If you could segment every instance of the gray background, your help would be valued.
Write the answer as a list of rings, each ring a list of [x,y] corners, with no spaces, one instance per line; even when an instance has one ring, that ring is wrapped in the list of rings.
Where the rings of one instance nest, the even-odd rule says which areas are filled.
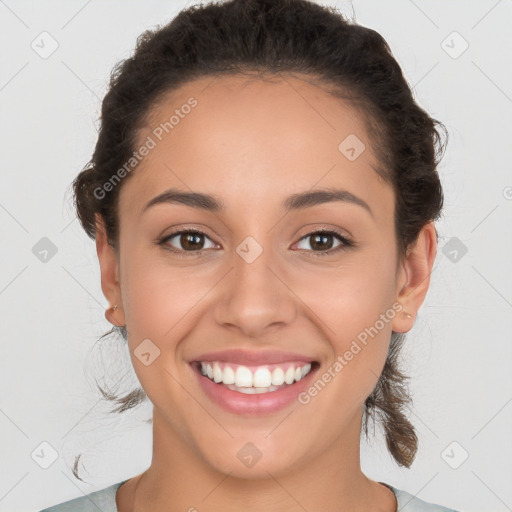
[[[93,376],[112,385],[115,392],[131,389],[136,382],[127,354],[112,341],[112,352],[93,350],[94,341],[110,327],[103,316],[107,303],[101,292],[94,243],[86,237],[75,218],[68,188],[74,176],[92,156],[100,105],[113,64],[131,54],[137,36],[147,28],[166,23],[187,3],[182,1],[0,1],[0,125],[2,186],[0,190],[1,239],[0,294],[2,347],[0,424],[1,428],[0,511],[13,512],[35,510],[100,489],[142,472],[151,462],[150,406],[122,415],[109,414],[93,387]],[[509,0],[471,1],[365,1],[321,3],[337,6],[359,22],[380,32],[388,41],[422,107],[446,125],[450,134],[449,149],[439,169],[446,194],[444,217],[438,224],[439,249],[427,298],[408,337],[404,355],[415,405],[409,412],[420,437],[419,453],[411,469],[401,469],[392,462],[379,431],[371,444],[361,443],[363,470],[372,478],[393,484],[424,499],[469,512],[512,510],[512,379],[511,374],[512,282],[512,149],[512,58],[512,4]],[[76,480],[69,471],[76,454],[81,453],[80,467],[87,484]]]

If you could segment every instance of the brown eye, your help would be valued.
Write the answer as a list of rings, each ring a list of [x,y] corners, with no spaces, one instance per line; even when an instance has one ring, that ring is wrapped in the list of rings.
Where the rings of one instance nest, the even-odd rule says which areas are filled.
[[[340,233],[333,231],[327,231],[324,230],[311,233],[302,238],[299,243],[310,239],[309,246],[304,248],[309,252],[316,253],[315,256],[319,256],[325,254],[332,254],[349,247],[355,246],[347,237],[346,237]],[[334,245],[336,239],[338,240],[338,244]]]
[[[203,236],[199,234],[193,233],[183,233],[179,235],[179,242],[185,250],[198,250],[202,249],[202,244],[204,243]]]
[[[192,230],[183,230],[171,234],[162,239],[160,243],[165,246],[169,245],[171,246],[168,250],[179,253],[180,252],[197,252],[207,248],[210,248],[216,245],[212,243],[211,247],[204,247],[205,239],[209,239],[206,234],[200,231]]]
[[[333,244],[333,234],[318,233],[320,234],[315,234],[310,236],[311,240],[310,244],[313,249],[323,250],[327,250],[332,248]]]

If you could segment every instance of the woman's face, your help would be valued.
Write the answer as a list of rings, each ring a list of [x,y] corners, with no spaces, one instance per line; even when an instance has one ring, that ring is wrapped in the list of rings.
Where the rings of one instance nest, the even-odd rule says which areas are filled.
[[[127,326],[130,351],[136,374],[154,406],[155,442],[164,442],[211,468],[247,478],[292,471],[335,446],[353,455],[359,448],[360,423],[364,400],[371,393],[383,368],[392,330],[404,331],[396,300],[407,276],[397,262],[393,192],[372,167],[378,165],[360,112],[299,77],[287,76],[273,82],[234,76],[197,80],[168,95],[152,113],[139,138],[139,166],[122,186],[119,198],[120,233],[117,271],[121,301],[116,319]],[[221,204],[214,208],[213,201],[165,200],[164,192],[210,194]],[[200,362],[220,363],[212,379],[236,380],[238,391],[202,375]],[[312,362],[311,371],[295,384],[279,383],[298,368],[307,368]],[[306,196],[317,191],[338,191],[339,199],[318,195]]]

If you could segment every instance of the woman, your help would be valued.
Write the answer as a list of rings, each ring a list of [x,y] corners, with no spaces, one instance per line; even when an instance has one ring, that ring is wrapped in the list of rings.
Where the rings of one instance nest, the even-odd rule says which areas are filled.
[[[444,147],[437,128],[444,128],[417,105],[399,67],[382,37],[374,31],[346,21],[337,11],[303,0],[233,0],[184,10],[170,24],[140,36],[135,54],[116,68],[102,106],[102,124],[93,158],[73,182],[78,216],[87,234],[96,241],[103,293],[111,305],[105,315],[125,339],[141,388],[117,401],[128,408],[148,397],[153,405],[153,459],[145,472],[102,490],[45,510],[54,512],[96,510],[126,512],[196,510],[227,511],[376,510],[446,511],[450,509],[423,501],[387,483],[370,480],[360,469],[359,438],[370,418],[381,417],[389,451],[398,464],[409,468],[417,451],[417,437],[403,410],[409,399],[397,361],[399,349],[427,293],[437,248],[435,221],[441,213],[443,194],[436,168]]]

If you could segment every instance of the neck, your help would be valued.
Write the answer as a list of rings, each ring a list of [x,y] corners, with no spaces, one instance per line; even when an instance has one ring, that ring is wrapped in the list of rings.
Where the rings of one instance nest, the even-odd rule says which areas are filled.
[[[245,478],[233,475],[233,471],[222,472],[210,465],[193,450],[191,440],[181,438],[155,408],[153,418],[153,456],[151,465],[137,482],[133,512],[143,512],[151,510],[182,511],[208,510],[227,512],[243,510],[249,512],[265,510],[269,512],[303,512],[307,510],[321,510],[325,512],[381,510],[385,512],[396,511],[396,499],[389,489],[367,478],[360,469],[359,446],[361,427],[361,414],[357,415],[331,447],[320,453],[279,472],[260,472],[256,478]]]

